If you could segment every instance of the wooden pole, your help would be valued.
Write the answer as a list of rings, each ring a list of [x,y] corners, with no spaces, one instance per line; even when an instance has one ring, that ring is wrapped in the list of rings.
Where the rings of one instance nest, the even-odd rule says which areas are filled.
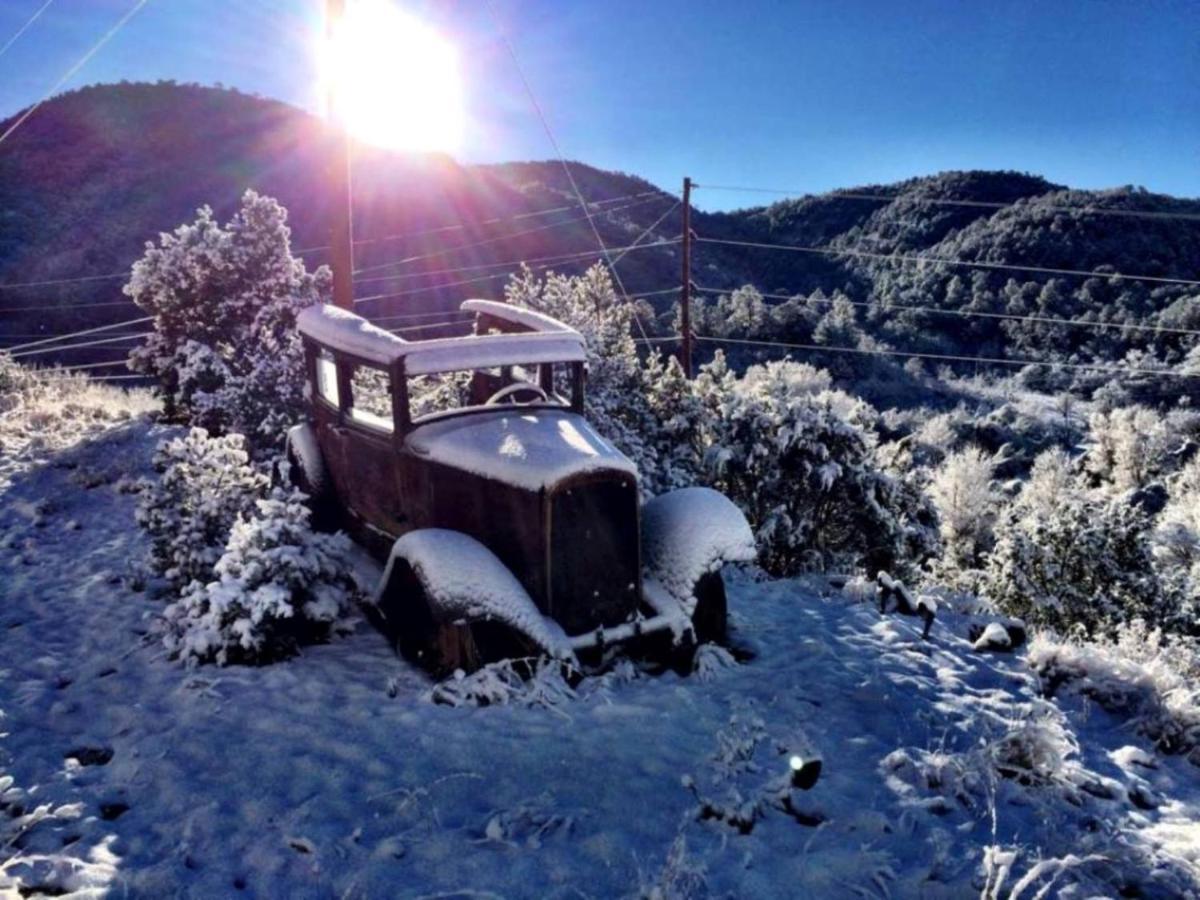
[[[681,302],[681,363],[685,376],[690,379],[692,375],[692,346],[693,338],[691,324],[691,238],[690,215],[690,196],[692,184],[690,177],[685,177],[683,181],[682,206],[682,251]]]
[[[332,151],[330,161],[330,239],[334,305],[349,310],[353,310],[353,251],[351,189],[351,142],[338,100],[338,73],[335,65],[328,87],[328,104],[332,136]],[[334,45],[336,31],[345,11],[345,0],[326,0],[326,35],[331,47]]]

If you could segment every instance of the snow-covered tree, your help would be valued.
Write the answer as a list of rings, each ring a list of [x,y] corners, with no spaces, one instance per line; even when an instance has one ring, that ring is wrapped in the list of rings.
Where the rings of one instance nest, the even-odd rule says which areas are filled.
[[[1097,481],[1109,485],[1116,491],[1125,491],[1142,487],[1162,472],[1168,456],[1179,442],[1163,415],[1143,407],[1133,406],[1095,413],[1090,417],[1086,468]]]
[[[1148,535],[1149,521],[1144,512],[1127,498],[1088,489],[1061,451],[1049,451],[1037,458],[1030,478],[996,527],[996,546],[987,563],[982,589],[983,596],[1007,612],[1064,632],[1079,627],[1088,635],[1110,634],[1118,624],[1136,618],[1159,621],[1170,611],[1152,567]]]
[[[251,511],[268,488],[268,478],[251,465],[244,437],[236,433],[214,438],[203,428],[194,428],[185,436],[159,444],[153,461],[160,478],[145,485],[137,511],[138,521],[151,540],[150,568],[179,591],[193,581],[208,582],[226,542],[230,529],[239,516]]]
[[[215,221],[209,207],[200,208],[195,221],[161,236],[158,244],[148,243],[143,257],[136,263],[124,293],[153,318],[154,333],[130,357],[131,368],[157,378],[167,414],[172,418],[218,431],[237,431],[246,435],[255,453],[279,448],[285,428],[299,417],[303,401],[302,348],[294,325],[298,311],[329,291],[330,276],[327,267],[308,274],[302,261],[291,256],[286,210],[272,199],[247,190],[238,213],[223,227]]]
[[[164,612],[164,644],[173,655],[191,664],[212,661],[220,665],[236,662],[259,662],[291,654],[299,644],[323,639],[348,610],[356,589],[345,559],[350,544],[344,536],[313,532],[309,526],[310,513],[303,494],[278,489],[267,499],[256,501],[254,515],[236,519],[222,553],[213,566],[213,580],[191,582],[178,600],[170,604]]]
[[[1200,458],[1191,460],[1170,482],[1168,502],[1157,519],[1151,539],[1153,559],[1165,592],[1172,598],[1175,630],[1200,636]]]
[[[728,294],[721,295],[712,311],[708,315],[710,327],[720,336],[731,336],[753,338],[761,335],[769,318],[766,305],[760,292],[753,285],[746,285]]]
[[[981,566],[985,554],[991,548],[995,518],[999,499],[994,483],[995,458],[977,447],[971,446],[949,455],[934,471],[927,491],[937,510],[943,553],[934,566],[934,576],[953,587],[969,590],[973,587],[973,576]]]
[[[643,438],[654,464],[652,470],[642,474],[643,490],[649,494],[657,494],[698,483],[702,479],[701,462],[706,442],[709,438],[709,419],[694,384],[687,379],[677,359],[673,356],[663,357],[656,352],[646,361],[643,375],[645,392],[650,414],[650,431]]]
[[[571,325],[583,335],[586,347],[588,376],[586,397],[587,415],[600,431],[638,465],[644,479],[654,480],[658,464],[653,439],[648,437],[654,429],[654,416],[650,409],[645,390],[646,378],[633,337],[635,309],[632,304],[618,296],[607,268],[597,263],[581,276],[569,276],[550,273],[540,280],[526,268],[512,278],[505,288],[506,299],[511,304],[537,310]]]

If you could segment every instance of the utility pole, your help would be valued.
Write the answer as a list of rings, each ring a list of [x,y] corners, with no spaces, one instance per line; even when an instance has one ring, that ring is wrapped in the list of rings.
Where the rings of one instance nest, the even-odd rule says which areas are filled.
[[[326,0],[326,36],[333,53],[333,69],[328,87],[328,104],[331,129],[332,151],[330,161],[330,239],[334,305],[349,310],[353,310],[353,249],[351,195],[351,141],[338,99],[340,51],[337,47],[337,32],[345,11],[345,0]]]
[[[690,196],[692,185],[690,177],[685,177],[683,181],[682,204],[682,236],[681,317],[681,330],[682,334],[681,361],[683,372],[689,380],[692,376],[692,347],[691,308],[691,240],[690,211]]]

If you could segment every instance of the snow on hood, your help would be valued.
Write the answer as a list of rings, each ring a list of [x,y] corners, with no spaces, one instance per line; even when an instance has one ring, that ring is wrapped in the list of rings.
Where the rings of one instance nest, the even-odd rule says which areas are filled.
[[[596,432],[584,418],[576,414],[551,410],[533,410],[524,412],[485,412],[468,414],[420,425],[407,438],[407,447],[418,456],[515,486],[535,490],[550,487],[571,475],[600,470],[619,471],[637,477],[637,470],[633,463]]]

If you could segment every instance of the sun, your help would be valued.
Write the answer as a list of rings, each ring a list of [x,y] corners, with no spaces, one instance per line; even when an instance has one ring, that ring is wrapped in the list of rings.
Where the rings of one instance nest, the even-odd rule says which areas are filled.
[[[349,0],[344,17],[335,27],[331,39],[325,43],[324,70],[333,115],[357,140],[396,151],[453,153],[458,149],[462,130],[462,94],[456,49],[433,29],[384,0]]]

